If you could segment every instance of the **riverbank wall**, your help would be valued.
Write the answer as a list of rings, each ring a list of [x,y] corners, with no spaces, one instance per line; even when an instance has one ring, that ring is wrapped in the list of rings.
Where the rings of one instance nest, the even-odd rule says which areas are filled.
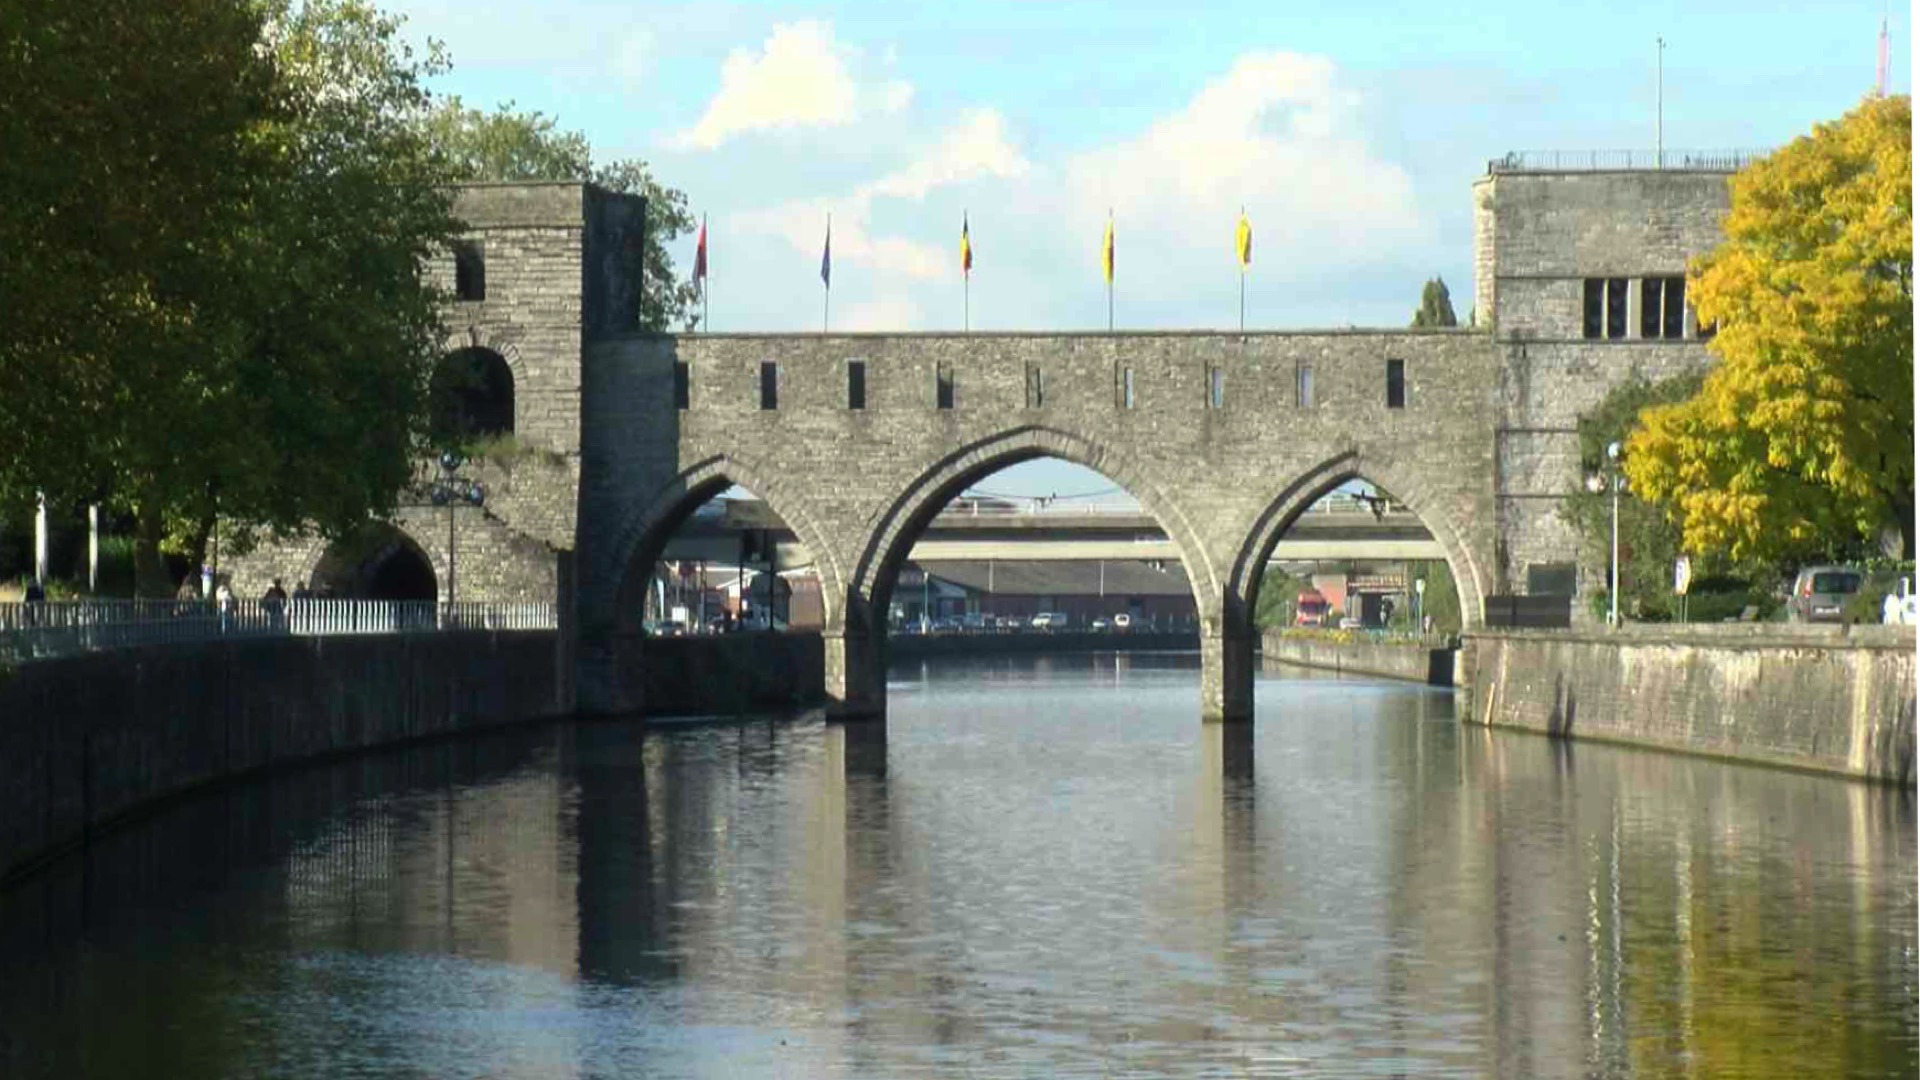
[[[53,854],[84,842],[90,833],[177,794],[239,775],[336,754],[570,713],[570,688],[554,631],[473,631],[430,634],[265,638],[114,650],[0,669],[0,883],[20,875]]]
[[[1288,635],[1283,632],[1270,630],[1263,635],[1261,644],[1263,660],[1332,671],[1345,674],[1370,676],[1446,687],[1461,685],[1454,647],[1402,641],[1375,641],[1357,637],[1346,642],[1329,636]]]
[[[898,635],[888,638],[889,660],[916,660],[933,657],[1011,654],[1168,651],[1197,651],[1200,646],[1198,632],[1067,632],[910,635]]]
[[[1912,628],[1732,624],[1588,631],[1469,631],[1463,638],[1460,679],[1472,689],[1459,714],[1468,722],[1538,731],[1556,736],[1610,741],[1826,772],[1911,786],[1915,780],[1916,641]]]
[[[710,715],[724,716],[812,706],[824,700],[824,647],[821,635],[810,633],[751,633],[645,638],[634,652],[623,655],[623,671],[638,683],[634,690],[645,714],[665,716]]]

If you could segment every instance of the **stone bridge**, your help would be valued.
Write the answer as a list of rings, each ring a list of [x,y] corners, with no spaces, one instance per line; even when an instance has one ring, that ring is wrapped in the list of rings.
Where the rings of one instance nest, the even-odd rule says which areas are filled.
[[[828,698],[844,716],[885,710],[885,617],[896,576],[915,538],[949,499],[982,476],[1025,459],[1051,455],[1097,469],[1132,492],[1183,560],[1204,629],[1203,714],[1229,720],[1251,714],[1254,605],[1264,562],[1291,521],[1330,487],[1357,477],[1388,491],[1419,517],[1449,561],[1470,626],[1490,594],[1588,594],[1606,584],[1558,509],[1582,481],[1576,422],[1623,379],[1703,371],[1710,359],[1683,289],[1687,260],[1717,244],[1728,195],[1724,167],[1572,170],[1501,160],[1474,184],[1474,329],[1227,333],[790,335],[638,334],[642,200],[573,182],[469,186],[457,194],[467,233],[428,268],[451,297],[436,401],[487,447],[468,469],[488,490],[484,508],[442,509],[417,501],[356,537],[284,539],[234,562],[228,572],[241,596],[258,596],[273,575],[350,595],[494,600],[559,598],[577,632],[579,703],[593,709],[640,708],[641,589],[674,528],[704,500],[738,483],[765,499],[813,554],[825,597]]]
[[[587,347],[582,368],[577,618],[584,708],[641,708],[634,671],[646,647],[639,621],[648,574],[675,530],[700,504],[737,483],[764,499],[813,553],[825,598],[827,698],[841,716],[879,715],[885,710],[885,616],[898,572],[916,537],[955,494],[1013,463],[1049,455],[1096,469],[1132,493],[1181,554],[1202,623],[1202,715],[1209,719],[1249,719],[1257,638],[1251,619],[1267,557],[1292,520],[1332,487],[1359,478],[1389,492],[1418,516],[1447,556],[1469,621],[1496,590],[1494,480],[1497,360],[1489,335],[1466,330],[1223,334],[1219,333],[616,336]]]

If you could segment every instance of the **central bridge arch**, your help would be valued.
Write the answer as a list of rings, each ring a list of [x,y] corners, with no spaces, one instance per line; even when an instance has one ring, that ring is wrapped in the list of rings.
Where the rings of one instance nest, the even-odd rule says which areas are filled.
[[[1009,466],[1042,458],[1054,458],[1092,469],[1125,489],[1160,526],[1179,554],[1202,621],[1221,609],[1222,585],[1213,560],[1179,501],[1156,485],[1118,449],[1087,436],[1049,425],[1021,425],[969,442],[927,465],[889,501],[860,538],[846,605],[844,636],[846,710],[862,714],[881,714],[885,705],[886,616],[900,571],[914,543],[940,511],[968,487]]]

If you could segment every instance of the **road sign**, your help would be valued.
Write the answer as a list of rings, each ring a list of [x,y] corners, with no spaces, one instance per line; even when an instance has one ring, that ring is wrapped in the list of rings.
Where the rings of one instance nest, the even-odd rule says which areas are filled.
[[[1674,572],[1674,591],[1676,595],[1685,596],[1688,591],[1691,580],[1691,567],[1690,558],[1684,555],[1676,558]]]

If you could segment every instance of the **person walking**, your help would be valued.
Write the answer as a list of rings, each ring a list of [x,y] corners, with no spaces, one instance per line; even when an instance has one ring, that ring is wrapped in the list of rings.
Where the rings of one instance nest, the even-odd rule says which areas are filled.
[[[232,627],[234,617],[235,597],[226,581],[222,579],[217,586],[215,592],[215,600],[219,618],[220,631],[223,635],[229,632]]]

